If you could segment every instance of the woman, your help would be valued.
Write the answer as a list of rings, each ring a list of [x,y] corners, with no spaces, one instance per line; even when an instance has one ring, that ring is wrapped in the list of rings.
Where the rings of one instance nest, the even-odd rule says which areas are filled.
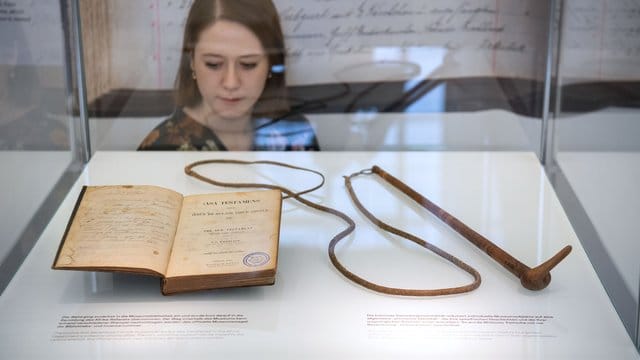
[[[195,0],[190,10],[185,27],[182,56],[176,80],[176,101],[177,109],[172,116],[156,127],[141,143],[138,150],[319,150],[314,131],[305,117],[291,115],[286,96],[284,64],[285,56],[284,40],[276,8],[270,0]]]

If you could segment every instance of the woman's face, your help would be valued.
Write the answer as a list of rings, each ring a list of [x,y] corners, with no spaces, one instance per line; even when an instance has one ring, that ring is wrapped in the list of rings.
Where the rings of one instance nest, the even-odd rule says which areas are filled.
[[[267,55],[258,38],[246,27],[236,22],[221,20],[203,30],[195,47],[191,66],[195,74],[198,88],[202,96],[205,108],[214,116],[229,120],[245,117],[250,115],[256,102],[263,91],[269,70],[269,63]]]

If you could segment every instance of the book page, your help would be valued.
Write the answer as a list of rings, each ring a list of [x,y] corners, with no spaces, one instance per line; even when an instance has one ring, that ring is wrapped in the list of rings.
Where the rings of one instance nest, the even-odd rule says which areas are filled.
[[[165,277],[250,272],[276,268],[281,206],[281,193],[277,189],[250,192],[223,193],[212,195],[194,195],[185,197],[171,256]]]
[[[169,257],[183,195],[171,190],[153,186],[98,186],[87,187],[72,223],[56,263],[56,267],[71,268],[95,267],[100,268],[134,268],[147,269],[163,274]]]

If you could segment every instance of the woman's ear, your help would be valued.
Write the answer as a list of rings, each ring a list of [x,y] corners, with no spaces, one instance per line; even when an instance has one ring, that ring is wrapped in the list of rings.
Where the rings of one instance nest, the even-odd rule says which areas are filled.
[[[193,80],[196,80],[196,76],[194,62],[193,50],[189,55],[189,64],[191,72],[191,76]]]

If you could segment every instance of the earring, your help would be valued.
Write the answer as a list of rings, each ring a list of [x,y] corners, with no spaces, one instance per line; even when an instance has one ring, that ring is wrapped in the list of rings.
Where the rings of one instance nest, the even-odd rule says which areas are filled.
[[[195,81],[196,78],[196,74],[195,71],[192,71],[192,77]]]
[[[273,76],[272,72],[269,72],[268,74],[268,78],[271,79]]]

